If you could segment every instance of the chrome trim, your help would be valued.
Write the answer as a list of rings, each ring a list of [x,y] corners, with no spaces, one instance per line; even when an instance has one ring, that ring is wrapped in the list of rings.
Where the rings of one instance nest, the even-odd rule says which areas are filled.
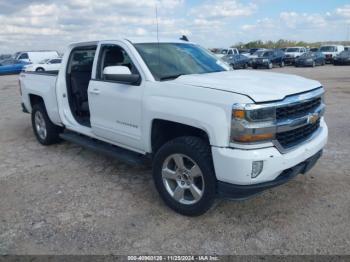
[[[291,106],[302,103],[307,102],[323,95],[324,91],[323,87],[318,88],[311,91],[295,95],[285,97],[285,99],[279,101],[273,102],[262,103],[250,104],[235,104],[233,105],[233,109],[255,110],[258,109],[272,107],[278,108],[279,107]]]
[[[270,133],[276,134],[279,133],[289,131],[308,125],[311,117],[315,115],[322,119],[325,112],[325,105],[322,98],[320,106],[301,117],[295,118],[289,118],[278,120],[276,120],[276,115],[274,121],[262,122],[254,122],[246,120],[240,120],[232,119],[231,130],[230,144],[245,145],[258,145],[270,142],[282,153],[288,152],[303,144],[305,142],[310,140],[311,138],[306,140],[295,146],[285,149],[276,139],[256,142],[252,143],[241,143],[236,141],[232,141],[232,137],[233,133],[237,137],[244,135],[254,135]],[[268,108],[282,108],[304,103],[316,99],[314,98],[322,97],[324,93],[323,86],[312,91],[291,96],[287,96],[284,100],[280,101],[254,104],[234,104],[232,108],[233,110],[237,109],[246,110],[254,110]],[[315,133],[319,133],[319,129]]]

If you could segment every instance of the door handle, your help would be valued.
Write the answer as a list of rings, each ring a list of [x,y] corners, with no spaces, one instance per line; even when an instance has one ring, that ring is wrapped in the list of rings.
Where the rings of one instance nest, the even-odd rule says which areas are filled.
[[[89,92],[92,94],[96,94],[96,95],[100,94],[100,90],[96,88],[93,89]]]

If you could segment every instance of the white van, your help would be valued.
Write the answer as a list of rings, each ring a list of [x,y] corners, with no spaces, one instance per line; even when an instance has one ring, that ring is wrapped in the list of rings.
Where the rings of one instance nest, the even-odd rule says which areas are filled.
[[[31,63],[36,64],[44,60],[45,59],[59,58],[59,55],[57,51],[27,51],[25,52],[19,52],[15,54],[15,59]]]
[[[333,62],[334,57],[335,57],[343,51],[344,51],[344,46],[340,45],[325,45],[320,47],[320,52],[321,52],[325,55],[326,61],[326,62],[331,63]]]

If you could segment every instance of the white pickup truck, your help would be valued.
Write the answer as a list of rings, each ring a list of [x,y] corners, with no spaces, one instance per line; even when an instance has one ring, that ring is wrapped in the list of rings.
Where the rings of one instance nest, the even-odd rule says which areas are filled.
[[[49,145],[64,139],[103,152],[134,164],[152,164],[155,186],[166,204],[179,213],[190,216],[201,215],[211,207],[215,198],[244,199],[286,182],[297,175],[308,171],[320,157],[327,140],[328,130],[323,117],[325,106],[323,100],[324,89],[319,82],[292,75],[251,71],[232,71],[220,60],[205,49],[193,43],[178,40],[134,39],[121,39],[113,41],[103,41],[72,44],[65,53],[60,72],[25,72],[20,75],[20,86],[23,111],[30,113],[35,136],[42,145]]]

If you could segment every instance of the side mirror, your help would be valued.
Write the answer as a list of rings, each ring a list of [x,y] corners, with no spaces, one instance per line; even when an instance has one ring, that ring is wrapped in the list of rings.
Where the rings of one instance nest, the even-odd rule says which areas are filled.
[[[125,66],[109,66],[103,69],[103,78],[106,80],[114,81],[126,84],[130,84],[130,85],[134,84],[138,84],[140,80],[140,75],[136,74],[132,74],[129,68]]]

